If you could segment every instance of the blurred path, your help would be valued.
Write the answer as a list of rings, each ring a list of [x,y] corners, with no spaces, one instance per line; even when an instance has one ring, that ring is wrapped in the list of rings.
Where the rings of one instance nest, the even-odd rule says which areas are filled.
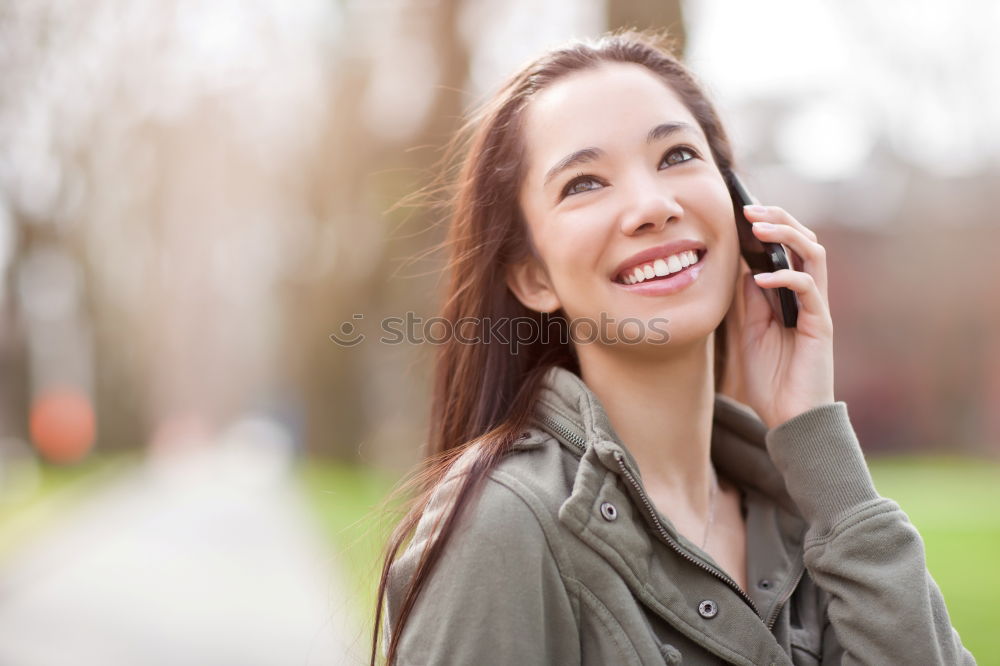
[[[187,454],[133,471],[90,499],[56,528],[15,554],[0,571],[0,664],[16,666],[202,666],[309,665],[346,663],[347,643],[358,638],[350,629],[329,551],[319,538],[287,471],[287,461],[273,453],[220,447]]]

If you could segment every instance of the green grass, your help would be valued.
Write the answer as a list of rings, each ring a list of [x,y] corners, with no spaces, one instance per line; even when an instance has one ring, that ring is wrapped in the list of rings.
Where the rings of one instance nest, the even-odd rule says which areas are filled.
[[[879,493],[898,502],[916,526],[925,542],[928,569],[943,592],[953,625],[960,632],[964,645],[973,652],[980,664],[1000,664],[1000,644],[992,634],[1000,619],[1000,604],[996,600],[1000,582],[1000,464],[967,459],[906,457],[873,459],[869,462]],[[338,558],[345,566],[351,588],[349,592],[359,620],[366,628],[374,610],[373,598],[378,578],[381,550],[390,525],[378,523],[372,511],[390,489],[394,480],[363,467],[327,462],[311,462],[299,469],[304,489]]]
[[[319,523],[333,550],[335,560],[343,567],[346,578],[348,602],[354,611],[357,625],[369,633],[375,607],[374,598],[381,569],[382,551],[392,526],[388,513],[382,514],[377,506],[386,497],[396,480],[389,476],[365,467],[330,461],[311,461],[301,465],[297,471],[307,499],[315,510]]]
[[[30,460],[14,462],[5,470],[0,496],[0,560],[4,559],[16,548],[48,528],[68,513],[80,497],[92,491],[134,462],[136,456],[123,454],[109,455],[94,454],[79,463],[67,465],[57,465]]]
[[[1000,464],[985,461],[943,458],[887,458],[870,460],[870,466],[879,494],[896,500],[921,534],[925,544],[927,567],[943,593],[953,625],[960,633],[963,643],[974,654],[979,664],[1000,664],[1000,643],[995,639],[994,630],[1000,620],[1000,604],[996,601],[1000,588],[1000,490]]]

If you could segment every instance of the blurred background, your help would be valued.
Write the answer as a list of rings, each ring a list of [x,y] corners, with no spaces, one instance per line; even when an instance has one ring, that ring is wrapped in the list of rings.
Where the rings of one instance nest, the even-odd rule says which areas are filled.
[[[764,2],[597,0],[268,0],[244,1],[6,0],[0,17],[0,664],[353,664],[365,661],[379,551],[392,517],[373,509],[418,458],[425,433],[432,347],[377,342],[383,317],[434,316],[443,257],[428,252],[444,234],[433,210],[393,206],[430,179],[463,113],[541,49],[624,25],[672,28],[684,58],[712,94],[731,133],[745,182],[762,202],[780,205],[817,232],[828,250],[838,398],[847,402],[881,494],[897,499],[925,538],[929,568],[945,594],[954,624],[981,663],[1000,663],[994,634],[1000,578],[1000,314],[997,210],[1000,206],[1000,5],[994,2],[778,0]],[[329,336],[367,335],[355,346],[336,345]]]

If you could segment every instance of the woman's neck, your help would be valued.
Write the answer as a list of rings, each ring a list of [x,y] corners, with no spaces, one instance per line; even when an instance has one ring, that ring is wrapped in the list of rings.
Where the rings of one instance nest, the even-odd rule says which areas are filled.
[[[699,514],[706,510],[713,476],[710,467],[711,432],[714,407],[714,333],[692,345],[674,349],[672,356],[653,362],[648,356],[623,354],[614,348],[583,344],[578,349],[582,378],[601,402],[614,429],[638,463],[646,490],[685,504]]]

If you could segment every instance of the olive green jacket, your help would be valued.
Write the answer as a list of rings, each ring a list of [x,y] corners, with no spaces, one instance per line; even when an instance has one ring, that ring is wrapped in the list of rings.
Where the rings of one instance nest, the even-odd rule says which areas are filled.
[[[741,487],[747,535],[747,591],[742,591],[710,556],[680,534],[646,495],[636,462],[616,434],[595,395],[575,373],[559,367],[550,370],[536,406],[534,424],[490,476],[463,515],[417,602],[401,636],[399,664],[526,665],[615,664],[975,664],[951,625],[942,595],[925,567],[923,541],[898,504],[876,493],[843,401],[816,407],[770,430],[748,407],[717,393],[712,438],[712,458],[718,472]],[[465,455],[439,487],[408,548],[389,572],[385,639],[393,632],[402,596],[425,544],[456,486],[454,479],[469,458]]]

